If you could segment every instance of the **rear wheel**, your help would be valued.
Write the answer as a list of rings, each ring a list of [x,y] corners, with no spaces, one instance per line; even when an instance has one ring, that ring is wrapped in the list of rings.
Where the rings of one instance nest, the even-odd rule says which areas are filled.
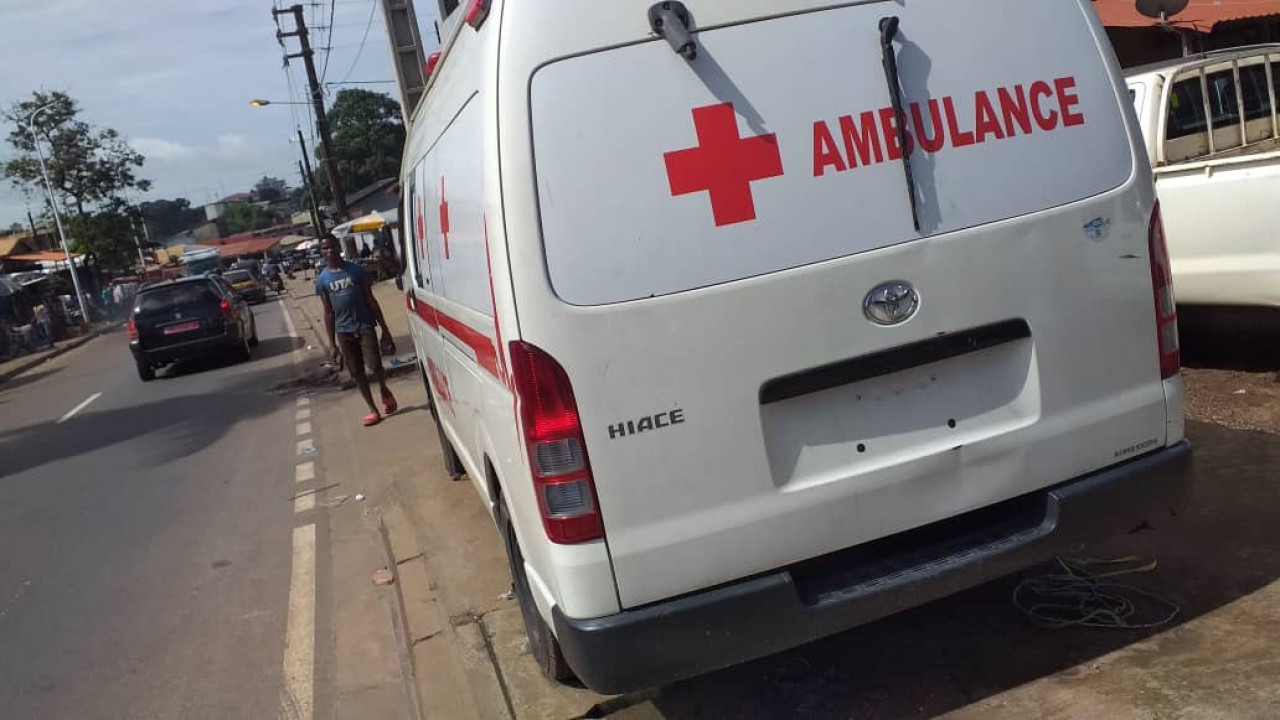
[[[143,382],[149,382],[155,378],[155,368],[148,363],[141,361],[136,361],[136,366],[139,378]]]
[[[504,500],[499,496],[498,513],[499,527],[506,551],[513,582],[513,591],[519,605],[529,642],[530,651],[543,674],[549,679],[561,683],[575,680],[576,676],[564,657],[558,641],[538,610],[524,567],[524,559],[514,532]]]
[[[443,464],[450,478],[455,481],[461,479],[465,474],[465,468],[443,429],[438,410],[438,404],[427,375],[420,362],[419,364],[420,374],[424,383],[430,404],[429,410],[437,430],[438,440],[441,448]]]

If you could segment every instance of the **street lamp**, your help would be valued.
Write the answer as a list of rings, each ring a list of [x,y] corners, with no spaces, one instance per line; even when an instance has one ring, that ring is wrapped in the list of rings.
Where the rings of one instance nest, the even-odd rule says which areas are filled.
[[[275,101],[263,99],[253,99],[248,102],[253,107],[264,107],[270,105],[310,105],[310,102],[279,101]]]
[[[82,323],[87,323],[90,318],[72,255],[67,240],[58,209],[55,194],[47,170],[39,138],[36,132],[34,123],[37,116],[57,103],[56,99],[38,108],[29,115],[25,124],[32,137],[44,183],[49,196],[50,205],[55,221],[60,240],[68,265],[74,288],[82,315]]]

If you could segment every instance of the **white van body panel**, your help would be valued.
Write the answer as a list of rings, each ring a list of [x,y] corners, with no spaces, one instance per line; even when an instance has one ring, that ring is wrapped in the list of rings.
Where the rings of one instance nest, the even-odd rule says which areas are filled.
[[[606,615],[619,609],[607,551],[602,541],[566,547],[539,541],[542,529],[509,385],[503,328],[515,335],[517,323],[507,263],[498,169],[495,84],[497,32],[477,33],[457,23],[453,15],[446,31],[447,62],[441,62],[428,87],[431,101],[421,104],[412,121],[403,162],[403,196],[412,209],[405,211],[408,265],[405,274],[411,331],[424,374],[428,377],[442,428],[492,513],[496,499],[490,496],[490,474],[496,475],[528,564],[527,570],[544,614],[555,604],[579,617]],[[501,5],[496,6],[487,22],[498,28]]]
[[[809,64],[775,72],[716,39],[721,24],[825,8],[818,2],[706,3],[695,8],[708,53],[689,64],[647,33],[645,3],[603,4],[579,1],[503,5],[504,35],[498,81],[503,193],[509,263],[521,338],[548,352],[567,369],[578,398],[622,607],[633,607],[757,573],[997,502],[1115,462],[1122,448],[1166,444],[1166,401],[1156,362],[1146,231],[1152,205],[1147,161],[1125,142],[1088,164],[1061,157],[1093,183],[1091,198],[1066,190],[1055,208],[966,229],[968,213],[981,220],[1017,211],[1008,194],[1047,192],[1044,188],[1002,188],[978,201],[962,184],[949,185],[938,216],[958,218],[938,234],[912,242],[900,163],[870,166],[879,183],[850,180],[854,172],[813,177],[813,122],[887,105],[879,61],[874,26],[888,5],[862,2],[831,13],[858,14],[857,69],[836,63],[823,99],[786,78],[812,78]],[[737,114],[739,138],[773,131],[778,137],[787,177],[752,182],[756,221],[715,227],[706,192],[671,197],[662,154],[694,146],[690,110],[719,98],[688,80],[722,55],[734,58],[732,77],[763,121]],[[988,353],[1005,372],[944,362],[935,385],[919,388],[924,368],[872,382],[863,396],[870,404],[914,394],[912,410],[885,411],[894,422],[870,429],[841,404],[851,388],[763,409],[758,393],[764,383],[793,372],[1013,317],[1027,318],[1033,337]],[[1045,21],[1043,7],[1010,2],[981,8],[1004,45],[1002,73],[979,81],[943,70],[972,63],[996,73],[995,62],[943,30],[980,11],[972,2],[893,5],[908,38],[929,38],[936,81],[929,96],[956,95],[1055,78],[1057,57],[1032,71],[1017,60],[1027,51],[1013,26]],[[1072,2],[1058,24],[1086,34],[1098,87],[1080,91],[1089,122],[1114,129],[1103,142],[1138,138],[1116,68],[1102,61],[1106,39],[1088,7]],[[862,297],[878,283],[906,276],[921,291],[921,311],[906,325],[876,329],[861,316]],[[798,228],[793,236],[821,244],[823,232],[857,236],[834,251],[760,259],[764,237],[792,237],[765,219],[771,213],[798,219],[799,206],[828,219]],[[943,178],[946,153],[992,152],[991,173],[1019,172],[1016,145],[1034,134],[975,147],[948,148],[930,158]],[[679,409],[686,421],[673,429],[610,439],[610,425]],[[647,106],[589,78],[556,73],[598,56],[600,73],[621,73],[623,90],[640,83]],[[867,192],[867,232],[838,219],[844,201],[824,181]],[[636,254],[614,264],[612,252],[626,246],[616,216],[638,224],[628,236],[651,242],[662,264]],[[790,48],[805,45],[768,34],[804,17],[767,20],[756,40]],[[713,233],[726,228],[751,249],[738,258]],[[599,237],[600,257],[565,243],[569,235]],[[1084,225],[1106,218],[1105,240],[1087,238]],[[775,102],[771,88],[785,88],[796,106]],[[705,241],[710,268],[689,268],[695,262]],[[657,218],[680,236],[664,242]],[[586,119],[571,123],[558,101]],[[615,112],[613,145],[603,130]],[[646,71],[672,82],[649,86]],[[618,125],[638,111],[645,120]],[[818,60],[798,49],[801,64]],[[792,63],[790,50],[772,64]]]
[[[699,57],[687,61],[649,29],[649,0],[492,0],[479,30],[462,22],[466,4],[443,22],[443,55],[411,120],[402,171],[408,262],[404,278],[414,341],[445,436],[492,512],[501,498],[509,510],[534,601],[546,623],[565,639],[565,619],[584,621],[582,637],[639,622],[637,651],[652,652],[672,639],[644,634],[645,618],[753,578],[1017,498],[1036,498],[1083,476],[1122,485],[1124,472],[1100,472],[1182,441],[1182,384],[1178,376],[1161,381],[1148,236],[1155,198],[1133,106],[1100,25],[1087,0],[1046,4],[1012,0],[854,0],[690,0]],[[562,366],[572,386],[605,537],[577,544],[553,544],[544,530],[512,387],[510,341],[532,344]],[[879,20],[890,13],[902,21],[894,47],[910,129],[920,229],[914,228],[879,42]],[[795,378],[899,356],[996,328],[1001,341],[929,360],[912,359],[815,389],[773,392]],[[863,305],[873,288],[908,282],[919,296],[914,316],[887,327],[871,322]],[[981,38],[957,35],[979,17]],[[692,660],[683,673],[724,665]]]
[[[1280,44],[1239,49],[1162,64],[1157,71],[1132,70],[1126,80],[1133,91],[1145,90],[1145,100],[1138,114],[1154,172],[1174,275],[1177,299],[1182,304],[1280,306],[1280,201],[1280,144],[1271,136],[1277,124],[1273,116],[1251,121],[1248,134],[1252,147],[1229,147],[1226,152],[1189,159],[1167,159],[1164,150],[1174,83],[1203,67],[1209,75],[1231,71],[1233,57],[1237,66],[1271,65],[1272,93],[1280,97]],[[1239,130],[1231,125],[1214,131],[1215,142],[1238,144]]]

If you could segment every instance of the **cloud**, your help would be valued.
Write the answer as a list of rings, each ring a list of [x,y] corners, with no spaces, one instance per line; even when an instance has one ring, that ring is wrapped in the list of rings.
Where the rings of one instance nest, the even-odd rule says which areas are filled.
[[[198,158],[236,159],[249,156],[253,144],[246,136],[238,134],[224,134],[217,137],[217,144],[213,147],[188,146],[174,141],[158,138],[136,138],[131,141],[131,146],[148,160],[165,161],[182,160]]]

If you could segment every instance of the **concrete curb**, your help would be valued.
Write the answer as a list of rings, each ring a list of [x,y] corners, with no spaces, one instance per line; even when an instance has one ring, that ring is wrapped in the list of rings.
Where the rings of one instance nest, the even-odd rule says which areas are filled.
[[[383,513],[378,512],[376,524],[383,564],[395,574],[397,580],[393,584],[392,632],[394,637],[402,675],[405,681],[403,688],[414,720],[424,720],[425,717],[418,693],[412,656],[412,640],[409,635],[407,614],[401,588],[398,565],[393,553],[389,533],[384,521]]]
[[[111,326],[95,328],[84,335],[63,341],[61,345],[47,351],[42,351],[24,360],[13,367],[0,372],[0,385],[14,377],[81,346],[98,337],[108,330]]]

